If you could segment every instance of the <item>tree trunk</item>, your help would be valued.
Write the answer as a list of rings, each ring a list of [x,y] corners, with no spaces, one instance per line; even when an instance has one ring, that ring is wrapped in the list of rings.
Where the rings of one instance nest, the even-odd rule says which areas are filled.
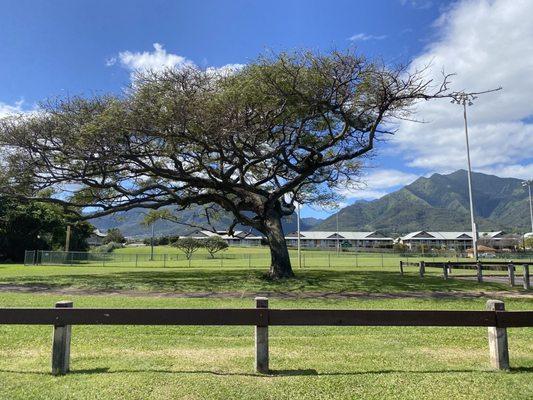
[[[288,250],[281,222],[281,216],[274,212],[270,214],[264,222],[265,229],[264,233],[266,236],[269,244],[271,255],[271,264],[269,274],[270,277],[276,279],[294,277]]]

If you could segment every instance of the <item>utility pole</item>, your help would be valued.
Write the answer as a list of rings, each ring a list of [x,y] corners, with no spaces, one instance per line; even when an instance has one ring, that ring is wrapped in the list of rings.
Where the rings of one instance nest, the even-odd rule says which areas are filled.
[[[301,258],[301,240],[300,235],[301,237],[300,230],[300,224],[301,216],[300,209],[301,207],[299,203],[297,203],[297,249],[298,263],[298,267],[301,268],[302,267]]]
[[[468,132],[467,109],[466,105],[470,106],[473,105],[473,100],[477,99],[478,95],[501,90],[501,87],[499,88],[487,91],[474,93],[458,92],[453,93],[449,96],[452,98],[451,103],[454,104],[462,105],[463,109],[464,126],[466,143],[467,161],[468,170],[467,171],[468,184],[469,198],[470,214],[472,234],[472,246],[474,259],[478,261],[478,251],[477,246],[478,238],[478,234],[474,216],[474,205],[472,189],[472,177],[470,152]]]
[[[529,198],[530,217],[531,223],[531,232],[533,232],[533,207],[532,198],[531,185],[533,184],[533,180],[530,179],[523,182],[522,181],[522,186],[524,187],[528,186]]]
[[[150,261],[153,261],[154,259],[154,230],[155,222],[156,221],[152,222],[151,231],[151,242],[150,240],[151,246],[151,250]]]
[[[69,252],[70,246],[71,229],[71,225],[67,225],[66,231],[65,248],[65,252]]]
[[[337,212],[336,215],[336,249],[337,255],[338,255],[340,251],[339,234],[339,221],[338,216],[339,212]]]

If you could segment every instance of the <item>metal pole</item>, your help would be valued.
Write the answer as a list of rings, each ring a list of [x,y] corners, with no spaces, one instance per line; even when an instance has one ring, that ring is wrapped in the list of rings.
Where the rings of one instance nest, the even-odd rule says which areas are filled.
[[[533,182],[533,180],[529,180],[522,182],[523,187],[528,186],[529,200],[530,215],[531,225],[531,232],[533,232],[533,205],[532,200],[531,185]]]
[[[338,211],[336,214],[336,249],[337,255],[340,251],[339,242],[339,226]]]
[[[150,245],[151,243],[151,248],[150,261],[153,261],[154,259],[154,227],[155,223],[156,222],[152,223],[151,232],[151,240]]]
[[[301,249],[300,228],[300,218],[301,220],[300,207],[301,207],[299,203],[297,203],[297,247],[298,263],[298,267],[301,268],[302,266],[301,253]]]
[[[468,128],[467,120],[466,103],[466,98],[463,103],[465,134],[467,155],[468,173],[467,172],[468,180],[469,199],[470,207],[470,212],[472,231],[472,236],[473,252],[474,260],[478,261],[478,254],[477,243],[478,239],[477,228],[475,223],[473,203],[472,183],[471,170],[471,164],[469,147]]]

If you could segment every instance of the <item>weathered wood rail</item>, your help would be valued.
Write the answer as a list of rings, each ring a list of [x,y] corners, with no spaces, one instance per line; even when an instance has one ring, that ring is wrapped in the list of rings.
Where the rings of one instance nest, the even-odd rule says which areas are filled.
[[[398,310],[334,310],[312,309],[268,309],[268,298],[258,297],[256,301],[256,308],[245,309],[73,309],[73,303],[64,301],[56,303],[56,308],[47,309],[31,308],[8,308],[0,309],[0,324],[54,325],[52,352],[52,374],[59,375],[66,374],[70,368],[70,346],[72,334],[72,325],[244,325],[255,326],[255,370],[260,373],[269,373],[269,326],[379,326],[488,327],[491,364],[495,369],[509,369],[509,361],[507,341],[507,328],[524,327],[533,327],[533,311],[505,311],[503,301],[489,300],[485,311]]]
[[[484,275],[483,271],[500,271],[507,270],[508,282],[510,286],[515,286],[516,267],[522,267],[523,289],[528,290],[531,288],[530,275],[529,269],[533,262],[525,261],[495,261],[491,262],[483,261],[466,261],[460,262],[442,261],[438,262],[430,261],[410,262],[400,261],[400,273],[403,277],[405,267],[413,266],[418,268],[419,276],[424,277],[427,268],[438,268],[442,270],[442,275],[444,279],[448,279],[453,269],[475,269],[478,283],[483,282]]]

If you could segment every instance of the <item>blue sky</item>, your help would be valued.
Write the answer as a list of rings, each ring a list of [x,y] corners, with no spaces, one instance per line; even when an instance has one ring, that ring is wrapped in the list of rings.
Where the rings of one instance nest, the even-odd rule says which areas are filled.
[[[442,68],[458,73],[457,88],[477,90],[500,85],[507,89],[505,94],[494,96],[472,112],[480,112],[472,121],[473,164],[477,170],[504,176],[529,177],[533,174],[532,106],[533,80],[524,74],[531,74],[531,28],[523,16],[532,15],[529,1],[439,1],[435,0],[311,1],[54,1],[2,0],[0,19],[0,115],[32,109],[40,100],[62,95],[119,92],[130,80],[131,69],[135,66],[188,62],[204,67],[219,67],[229,64],[245,64],[264,51],[307,48],[325,51],[335,48],[354,46],[369,56],[383,58],[386,62],[416,65],[428,61],[432,64],[429,74],[438,73]],[[414,180],[417,176],[463,168],[465,163],[460,111],[449,104],[419,108],[417,116],[429,124],[400,123],[397,137],[380,146],[370,163],[365,190],[344,192],[348,204],[358,199],[376,198]],[[326,215],[323,211],[306,209],[303,215]],[[485,76],[492,67],[498,72]]]

